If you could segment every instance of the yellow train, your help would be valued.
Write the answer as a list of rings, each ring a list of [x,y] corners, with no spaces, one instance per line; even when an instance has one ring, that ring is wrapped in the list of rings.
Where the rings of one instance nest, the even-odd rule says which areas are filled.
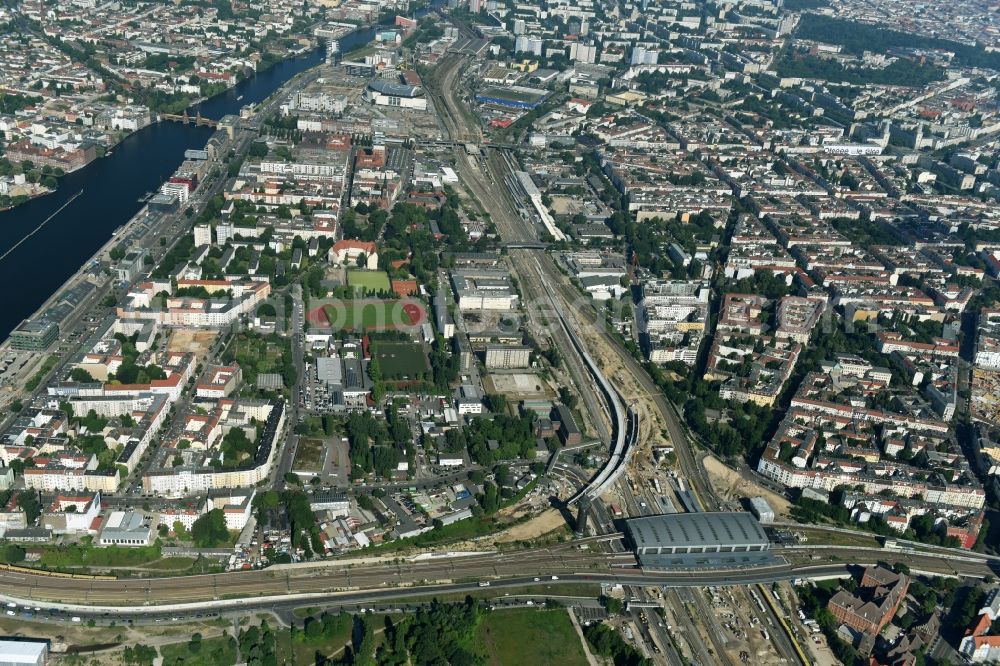
[[[0,571],[8,571],[32,575],[37,575],[61,578],[83,579],[96,580],[117,580],[117,576],[110,576],[57,572],[34,568],[7,564],[0,564]]]

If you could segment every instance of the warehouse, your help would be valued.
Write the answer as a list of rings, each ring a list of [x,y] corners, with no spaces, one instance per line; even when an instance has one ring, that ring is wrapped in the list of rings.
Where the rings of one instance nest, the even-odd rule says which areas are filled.
[[[547,98],[548,92],[544,90],[520,86],[513,86],[495,87],[491,86],[484,89],[476,95],[476,99],[479,103],[519,109],[530,110],[539,106]]]
[[[501,369],[524,368],[529,367],[532,348],[527,346],[520,345],[488,344],[485,350],[485,366],[490,369]]]
[[[700,568],[742,566],[750,566],[773,563],[774,559],[770,553],[768,539],[759,522],[750,513],[736,512],[664,514],[626,520],[626,531],[629,542],[643,567],[653,569],[695,567]]]
[[[751,512],[756,516],[761,523],[766,524],[775,522],[775,513],[764,497],[754,497],[749,500]]]
[[[451,278],[457,304],[460,310],[511,310],[517,306],[518,296],[515,292],[508,272],[500,269],[469,269],[452,271]]]
[[[16,638],[12,640],[7,638],[0,640],[0,664],[15,666],[27,665],[36,666],[43,666],[48,662],[49,646],[48,641],[44,640]]]

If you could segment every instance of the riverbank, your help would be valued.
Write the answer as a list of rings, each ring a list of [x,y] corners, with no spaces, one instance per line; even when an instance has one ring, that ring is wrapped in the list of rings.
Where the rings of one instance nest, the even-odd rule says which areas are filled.
[[[59,184],[66,176],[88,168],[97,163],[112,156],[115,149],[123,142],[129,138],[143,131],[146,127],[162,122],[161,116],[163,112],[155,111],[150,107],[150,123],[132,131],[117,131],[112,134],[111,141],[106,145],[99,146],[101,153],[92,160],[74,169],[60,173],[41,173],[41,177],[51,177],[56,179],[56,186],[28,196],[5,206],[0,204],[0,213],[14,210],[39,198],[59,191]],[[228,88],[208,97],[201,97],[187,102],[183,112],[210,101],[216,97],[225,95],[239,86],[242,82],[253,78],[262,72],[256,72],[251,76],[243,79]],[[301,57],[303,53],[295,53],[289,60]],[[267,69],[271,69],[279,63],[271,63]],[[0,196],[0,203],[5,198]]]
[[[86,192],[40,232],[0,263],[0,281],[23,286],[5,294],[5,307],[0,312],[0,340],[6,340],[11,330],[27,318],[35,316],[64,292],[80,266],[89,265],[107,243],[112,242],[112,233],[130,222],[143,208],[142,197],[159,189],[183,161],[185,149],[202,149],[214,131],[208,127],[169,122],[154,122],[137,131],[126,135],[106,155],[91,162],[83,168],[61,177],[58,190],[48,195],[32,199],[6,212],[0,212],[0,254],[10,249],[80,190]],[[280,62],[224,91],[189,108],[189,114],[215,119],[238,112],[247,105],[257,106],[300,74],[325,61],[326,49],[324,44],[308,49],[304,53]],[[374,28],[361,28],[341,38],[341,47],[349,54],[365,48],[374,37]]]
[[[59,188],[50,189],[40,185],[40,190],[29,194],[22,194],[24,193],[4,195],[0,196],[0,212],[8,211],[31,201],[55,192]],[[13,203],[4,206],[4,199],[13,199]]]

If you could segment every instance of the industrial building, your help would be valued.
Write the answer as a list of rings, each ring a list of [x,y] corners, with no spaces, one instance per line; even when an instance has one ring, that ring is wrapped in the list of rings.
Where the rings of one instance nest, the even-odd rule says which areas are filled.
[[[759,522],[766,524],[775,522],[775,512],[763,496],[750,498],[750,511],[758,518]]]
[[[31,666],[43,666],[48,663],[49,646],[48,641],[18,638],[14,640],[4,639],[0,641],[0,664],[4,665]]]
[[[456,270],[451,273],[451,279],[457,304],[460,310],[471,310],[475,309],[490,310],[511,310],[517,306],[518,296],[515,292],[508,271],[496,269],[480,269],[478,270]]]
[[[485,355],[485,367],[492,369],[506,369],[525,368],[529,367],[532,348],[524,345],[512,345],[490,344],[486,346]]]
[[[774,559],[769,550],[769,541],[761,525],[751,514],[742,512],[714,512],[703,513],[663,514],[630,519],[626,521],[627,538],[642,566],[651,569],[680,568],[695,567],[700,568],[746,566],[754,566],[773,563]]]
[[[422,93],[422,89],[418,86],[406,85],[376,78],[369,83],[363,95],[365,100],[376,105],[397,107],[423,111],[427,110],[427,101]]]
[[[100,536],[99,543],[103,546],[109,545],[128,546],[148,546],[151,542],[151,531],[150,522],[143,514],[130,510],[128,511],[113,511],[108,517]]]
[[[554,425],[558,424],[557,429],[560,439],[564,446],[570,447],[578,445],[582,443],[582,434],[570,410],[564,405],[560,403],[553,406],[551,417]]]
[[[519,86],[498,87],[494,86],[485,88],[476,97],[476,101],[480,103],[516,109],[531,110],[539,106],[546,98],[549,93],[545,90]]]
[[[330,399],[329,407],[336,411],[355,409],[363,409],[367,407],[367,398],[372,389],[373,383],[365,370],[360,359],[354,358],[321,357],[316,359],[317,380],[324,384]]]

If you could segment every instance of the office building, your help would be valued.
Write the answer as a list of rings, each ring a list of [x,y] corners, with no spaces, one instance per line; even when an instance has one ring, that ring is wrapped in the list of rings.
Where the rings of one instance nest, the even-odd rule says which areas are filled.
[[[25,320],[10,334],[11,347],[18,350],[37,351],[44,351],[58,339],[59,333],[59,326],[52,322]]]
[[[199,225],[195,225],[193,229],[194,244],[196,248],[203,245],[210,245],[212,241],[212,235],[211,226],[207,224],[201,224]]]

